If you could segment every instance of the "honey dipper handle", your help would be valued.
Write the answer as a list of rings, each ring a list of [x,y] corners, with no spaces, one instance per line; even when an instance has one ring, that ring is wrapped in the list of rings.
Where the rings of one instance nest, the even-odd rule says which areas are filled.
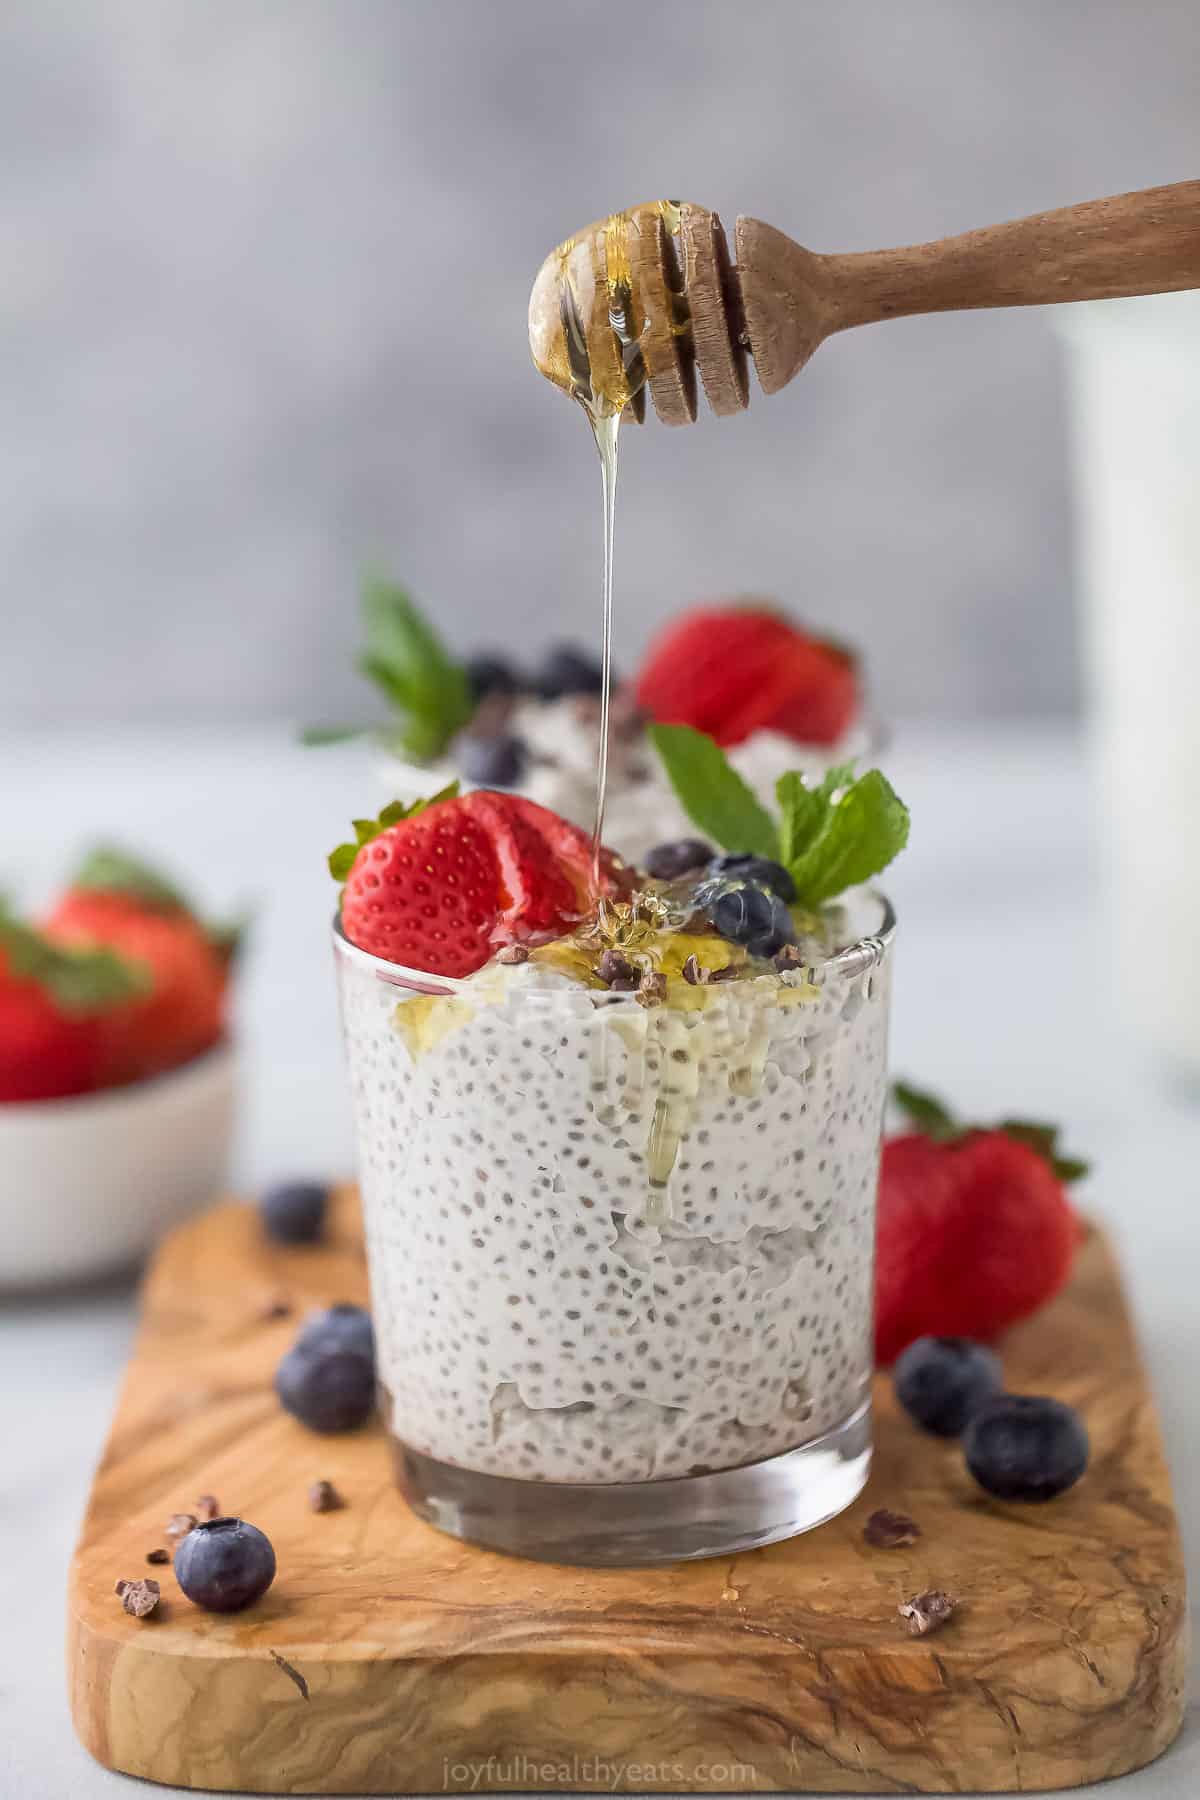
[[[1104,198],[976,230],[942,240],[872,252],[821,257],[833,305],[829,328],[836,330],[893,317],[954,310],[1040,304],[1173,291],[1200,286],[1200,181],[1193,180]]]

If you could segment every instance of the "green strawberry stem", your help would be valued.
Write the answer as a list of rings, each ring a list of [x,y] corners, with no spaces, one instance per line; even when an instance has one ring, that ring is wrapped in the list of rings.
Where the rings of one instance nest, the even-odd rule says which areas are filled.
[[[1059,1180],[1069,1184],[1089,1173],[1090,1166],[1086,1161],[1063,1154],[1059,1148],[1060,1127],[1047,1123],[1007,1118],[992,1126],[960,1123],[939,1098],[902,1081],[895,1081],[892,1090],[893,1103],[906,1117],[916,1131],[936,1142],[949,1144],[960,1142],[981,1131],[996,1130],[1032,1149],[1048,1163]]]
[[[0,904],[0,953],[9,974],[32,981],[45,990],[65,1013],[84,1014],[107,1010],[146,991],[149,984],[146,972],[108,948],[82,949],[55,944],[27,924],[16,919],[6,905]]]
[[[353,819],[355,841],[339,844],[329,855],[328,864],[331,875],[340,883],[344,883],[362,847],[393,825],[412,817],[437,804],[457,797],[459,790],[457,779],[430,797],[407,804],[397,800],[384,807],[376,819]]]

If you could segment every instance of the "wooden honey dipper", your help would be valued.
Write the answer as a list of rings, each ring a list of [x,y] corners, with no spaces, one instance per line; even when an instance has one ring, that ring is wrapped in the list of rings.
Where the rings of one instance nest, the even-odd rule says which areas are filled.
[[[654,201],[614,215],[561,244],[545,261],[534,284],[528,315],[533,361],[546,376],[601,416],[623,411],[642,419],[647,387],[660,420],[676,426],[696,420],[698,371],[709,405],[718,416],[740,411],[749,404],[747,355],[752,356],[763,392],[773,394],[790,381],[827,336],[850,327],[913,314],[1118,297],[1200,287],[1200,181],[1185,181],[1080,204],[923,244],[845,255],[815,254],[756,218],[738,218],[734,265],[717,214],[687,203]]]

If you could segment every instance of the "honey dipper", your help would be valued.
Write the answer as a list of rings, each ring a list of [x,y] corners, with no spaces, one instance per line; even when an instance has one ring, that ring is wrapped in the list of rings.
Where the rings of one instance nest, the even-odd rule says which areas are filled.
[[[752,356],[762,391],[774,394],[793,378],[827,336],[853,326],[919,313],[1061,302],[1171,291],[1200,286],[1200,181],[1186,181],[1079,204],[931,242],[863,253],[826,255],[807,250],[773,227],[750,217],[737,219],[733,264],[718,215],[690,203],[650,202],[596,223],[558,247],[543,263],[530,296],[529,323],[532,358],[543,373],[598,414],[643,416],[647,387],[660,420],[673,426],[696,420],[696,371],[713,412],[726,416],[749,405],[748,358]]]

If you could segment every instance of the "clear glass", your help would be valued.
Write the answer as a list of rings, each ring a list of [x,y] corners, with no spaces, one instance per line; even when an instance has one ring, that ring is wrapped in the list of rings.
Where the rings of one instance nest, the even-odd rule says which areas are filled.
[[[869,1465],[875,1184],[885,1095],[892,911],[876,894],[852,902],[849,948],[808,969],[678,992],[679,1003],[644,1008],[633,996],[591,992],[532,962],[453,983],[395,967],[361,952],[335,931],[342,1015],[353,1094],[383,1403],[401,1487],[419,1515],[457,1537],[552,1561],[631,1565],[724,1554],[798,1534],[841,1512],[863,1487]]]

